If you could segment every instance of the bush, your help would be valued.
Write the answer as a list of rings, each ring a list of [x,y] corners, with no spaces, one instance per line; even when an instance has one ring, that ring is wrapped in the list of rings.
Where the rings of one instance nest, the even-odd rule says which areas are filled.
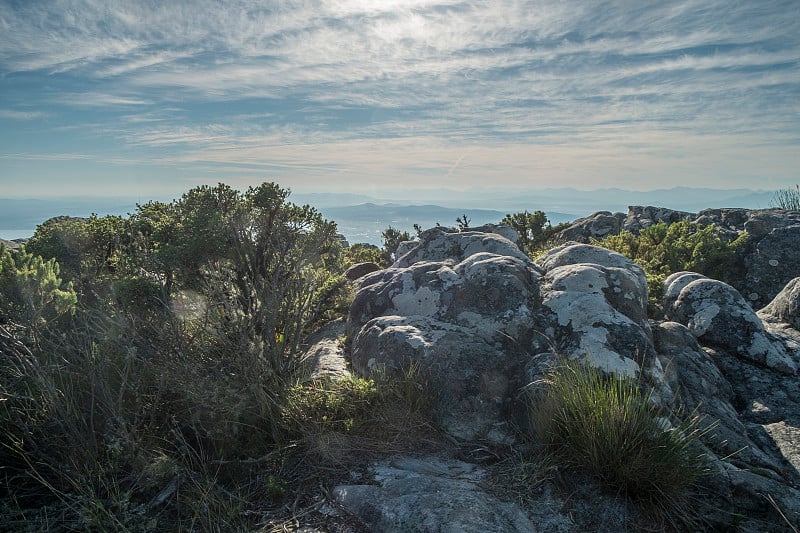
[[[780,189],[775,192],[771,203],[772,206],[780,209],[789,210],[800,210],[800,185],[795,185],[795,188],[790,188]]]
[[[688,220],[671,223],[658,223],[644,229],[637,235],[627,231],[598,240],[593,238],[593,244],[619,252],[641,266],[647,273],[649,298],[652,307],[659,305],[663,295],[663,281],[670,274],[681,271],[692,271],[733,284],[732,276],[739,270],[736,253],[748,237],[745,232],[733,241],[723,238],[715,225],[701,226]]]
[[[623,494],[645,506],[658,509],[667,520],[682,521],[688,504],[690,492],[696,481],[708,471],[708,460],[699,448],[699,436],[710,428],[701,430],[698,417],[681,418],[652,405],[650,393],[644,392],[639,383],[632,379],[606,376],[602,371],[575,361],[563,360],[551,373],[545,384],[545,394],[532,404],[533,435],[564,463],[595,478],[611,492]]]

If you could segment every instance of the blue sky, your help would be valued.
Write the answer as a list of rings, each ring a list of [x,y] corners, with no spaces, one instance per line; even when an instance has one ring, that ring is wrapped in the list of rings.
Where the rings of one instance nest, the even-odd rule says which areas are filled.
[[[620,187],[642,191],[673,186],[774,189],[800,182],[800,4],[799,0],[600,1],[462,1],[456,0],[204,1],[0,0],[0,197],[76,194],[158,196],[177,194],[199,184],[223,181],[239,188],[270,179],[299,192],[344,190],[371,193],[400,188],[473,188]]]

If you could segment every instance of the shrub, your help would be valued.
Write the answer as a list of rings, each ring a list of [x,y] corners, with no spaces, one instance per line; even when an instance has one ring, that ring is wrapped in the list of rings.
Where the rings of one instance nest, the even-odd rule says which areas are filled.
[[[692,271],[733,284],[733,277],[739,268],[736,258],[736,252],[748,238],[745,232],[732,241],[722,237],[718,229],[714,225],[702,226],[687,220],[670,224],[658,223],[644,229],[637,235],[627,231],[598,240],[594,239],[592,243],[621,253],[641,266],[647,274],[649,296],[651,307],[659,304],[662,298],[662,285],[665,278],[674,272],[685,271]]]
[[[790,188],[780,189],[775,192],[771,203],[772,206],[780,209],[789,210],[800,210],[800,185],[795,185],[795,188]]]
[[[533,435],[564,463],[595,478],[611,492],[623,494],[651,508],[657,509],[667,520],[680,521],[684,518],[690,492],[696,481],[708,471],[707,457],[700,450],[698,438],[711,428],[701,430],[698,416],[683,418],[654,406],[649,393],[643,391],[639,383],[632,379],[606,376],[602,371],[575,361],[563,360],[552,372],[544,384],[546,393],[532,404]]]

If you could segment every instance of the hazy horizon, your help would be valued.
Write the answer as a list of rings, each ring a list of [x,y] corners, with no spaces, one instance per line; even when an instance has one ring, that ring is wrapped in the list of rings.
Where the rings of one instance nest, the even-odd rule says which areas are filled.
[[[430,227],[436,224],[453,225],[456,217],[466,213],[475,225],[499,221],[508,212],[543,210],[549,214],[552,223],[570,221],[602,210],[626,212],[628,205],[654,205],[678,210],[694,212],[707,208],[730,207],[765,208],[770,206],[774,191],[731,189],[677,188],[636,191],[616,189],[597,189],[586,191],[562,188],[480,191],[435,190],[403,190],[404,196],[380,197],[348,193],[292,193],[288,201],[315,206],[326,218],[336,221],[348,241],[381,244],[380,232],[390,225],[409,232],[415,223]],[[0,238],[8,240],[30,237],[38,224],[53,216],[125,215],[132,213],[137,205],[151,200],[171,202],[172,198],[78,196],[66,197],[10,198],[0,196]]]

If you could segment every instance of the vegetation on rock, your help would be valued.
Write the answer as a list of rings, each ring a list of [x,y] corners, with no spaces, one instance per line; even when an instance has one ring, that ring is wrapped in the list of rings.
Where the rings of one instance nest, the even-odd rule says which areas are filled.
[[[641,230],[638,235],[628,231],[624,231],[598,240],[594,239],[591,243],[621,253],[641,266],[647,274],[649,299],[652,307],[660,303],[663,291],[662,285],[667,276],[675,272],[688,271],[696,272],[721,281],[729,281],[729,276],[737,270],[736,252],[746,242],[747,234],[743,233],[733,241],[723,238],[714,225],[704,226],[685,220],[671,224],[657,223]]]

